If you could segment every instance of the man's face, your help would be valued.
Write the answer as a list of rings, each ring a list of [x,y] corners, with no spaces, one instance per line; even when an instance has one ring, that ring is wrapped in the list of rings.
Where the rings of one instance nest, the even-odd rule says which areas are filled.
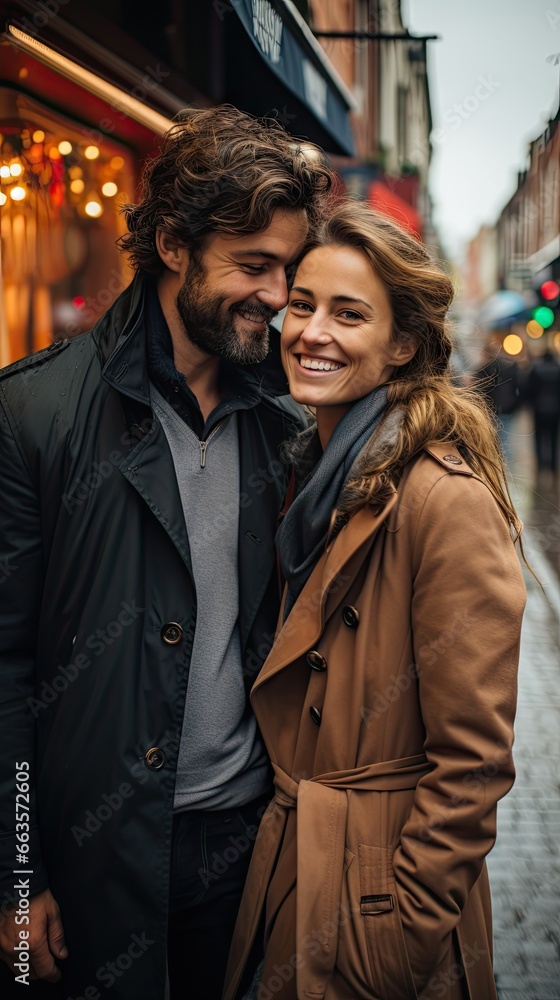
[[[297,257],[307,234],[307,222],[303,210],[276,209],[268,228],[259,233],[239,237],[217,234],[209,238],[203,252],[190,254],[176,302],[178,312],[190,340],[208,355],[221,357],[238,364],[253,364],[261,361],[267,356],[269,345],[268,323],[288,301],[286,269]]]

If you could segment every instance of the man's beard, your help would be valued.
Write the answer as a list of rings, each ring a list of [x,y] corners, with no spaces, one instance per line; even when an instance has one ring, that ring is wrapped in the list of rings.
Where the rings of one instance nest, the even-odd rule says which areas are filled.
[[[277,313],[264,305],[247,302],[236,303],[235,309],[250,314],[267,323],[265,331],[252,331],[242,339],[235,325],[236,312],[233,307],[225,308],[224,297],[210,293],[205,288],[207,273],[199,254],[195,250],[192,254],[184,282],[179,291],[176,302],[178,312],[190,340],[209,355],[220,357],[239,365],[258,364],[267,356],[269,348],[268,324]]]

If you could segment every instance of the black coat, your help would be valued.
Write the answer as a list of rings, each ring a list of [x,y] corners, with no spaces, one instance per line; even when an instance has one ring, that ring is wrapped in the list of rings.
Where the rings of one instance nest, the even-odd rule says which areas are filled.
[[[0,543],[0,867],[2,902],[9,901],[15,864],[15,772],[19,763],[30,762],[32,791],[29,863],[33,893],[49,886],[59,904],[70,956],[63,965],[64,996],[83,996],[88,986],[115,999],[164,998],[171,834],[176,763],[196,617],[196,600],[184,517],[171,455],[164,432],[149,406],[142,282],[137,278],[90,333],[53,346],[0,372]],[[276,398],[254,378],[258,404],[238,412],[240,455],[240,511],[239,542],[240,634],[248,690],[271,644],[279,605],[273,535],[287,482],[277,451],[300,422],[292,401]],[[117,978],[107,965],[124,955],[120,965],[131,967]]]

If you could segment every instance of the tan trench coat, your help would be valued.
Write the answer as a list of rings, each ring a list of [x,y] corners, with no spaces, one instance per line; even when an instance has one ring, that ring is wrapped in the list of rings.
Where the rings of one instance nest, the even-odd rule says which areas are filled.
[[[364,508],[353,516],[320,560],[281,630],[254,686],[251,699],[276,773],[276,795],[262,821],[235,932],[224,997],[233,1000],[262,916],[266,919],[266,957],[259,1000],[331,1000],[496,999],[492,960],[490,895],[484,858],[496,840],[496,803],[513,785],[512,744],[520,629],[526,595],[519,564],[505,521],[490,492],[451,445],[434,444],[409,464],[399,488],[379,517]]]

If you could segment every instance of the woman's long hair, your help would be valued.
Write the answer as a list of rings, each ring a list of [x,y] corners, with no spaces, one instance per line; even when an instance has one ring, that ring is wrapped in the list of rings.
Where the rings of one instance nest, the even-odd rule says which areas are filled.
[[[364,455],[352,481],[347,484],[339,501],[338,513],[348,516],[366,503],[380,510],[401,478],[404,467],[429,442],[452,443],[462,450],[470,465],[490,489],[515,539],[519,538],[522,526],[509,495],[502,452],[492,417],[485,400],[477,390],[453,384],[449,363],[453,343],[446,317],[455,292],[450,278],[431,258],[423,244],[403,228],[356,201],[346,200],[338,205],[314,233],[304,252],[326,246],[351,247],[363,251],[387,291],[393,312],[393,338],[415,343],[417,348],[413,358],[395,371],[388,385],[389,413],[400,410],[399,430],[385,437],[381,451],[374,446]]]

